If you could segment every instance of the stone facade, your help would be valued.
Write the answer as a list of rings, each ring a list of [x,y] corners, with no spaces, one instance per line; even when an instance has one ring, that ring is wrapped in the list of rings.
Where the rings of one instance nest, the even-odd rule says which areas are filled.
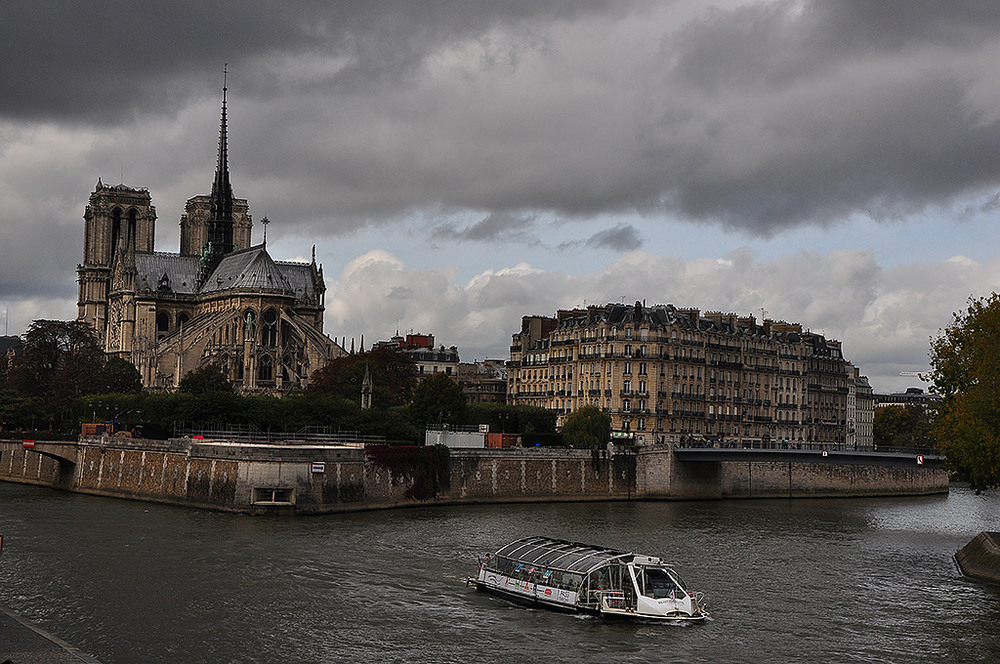
[[[211,363],[219,366],[240,391],[277,393],[306,385],[311,373],[345,352],[323,332],[325,289],[322,267],[316,263],[314,250],[311,263],[273,261],[265,244],[251,245],[252,220],[246,200],[233,197],[229,178],[225,104],[223,100],[218,163],[211,194],[190,198],[180,221],[180,253],[154,252],[156,212],[148,190],[98,183],[85,211],[84,260],[78,268],[79,293],[78,319],[91,325],[103,342],[106,352],[134,363],[147,388],[174,389],[186,373]]]
[[[502,360],[485,360],[472,363],[459,363],[457,379],[469,403],[506,403],[507,380],[506,363]]]
[[[847,406],[847,446],[859,449],[871,447],[874,443],[874,425],[875,399],[873,390],[866,376],[860,375],[860,370],[850,365],[849,369],[852,373],[852,378],[848,384],[849,388]]]
[[[634,305],[612,304],[558,312],[555,317],[532,316],[523,318],[521,331],[513,336],[508,367],[508,404],[539,406],[557,411],[561,422],[568,413],[590,404],[611,415],[613,429],[633,435],[639,443],[652,444],[702,438],[731,441],[848,443],[848,397],[854,387],[854,419],[860,402],[869,414],[871,398],[858,386],[863,377],[855,377],[843,355],[840,342],[804,330],[801,325],[767,319],[759,324],[753,317],[676,308],[670,305],[645,306],[638,302]]]
[[[460,361],[457,347],[453,346],[446,348],[442,345],[436,348],[434,335],[409,333],[404,337],[397,333],[391,340],[374,343],[373,349],[390,349],[405,353],[414,361],[417,377],[421,379],[439,373],[443,373],[453,378],[458,377]]]

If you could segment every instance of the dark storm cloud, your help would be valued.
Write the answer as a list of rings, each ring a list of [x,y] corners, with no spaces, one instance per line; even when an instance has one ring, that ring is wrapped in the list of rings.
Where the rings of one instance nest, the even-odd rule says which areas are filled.
[[[1000,26],[1000,13],[994,0],[965,0],[948,4],[946,8],[936,0],[884,0],[876,3],[865,0],[840,0],[835,2],[823,2],[817,6],[826,16],[824,21],[825,31],[833,40],[846,44],[855,43],[871,48],[897,49],[911,42],[949,44],[963,46],[970,40],[992,40]]]
[[[593,248],[606,248],[618,251],[628,251],[639,249],[642,245],[642,238],[633,226],[628,224],[619,224],[614,228],[599,232],[592,236],[586,243],[587,246]]]
[[[642,248],[642,239],[635,227],[630,224],[618,224],[617,226],[596,233],[584,241],[573,241],[561,243],[557,248],[561,250],[571,250],[583,247],[591,249],[605,249],[617,252],[627,252]]]
[[[459,0],[431,2],[330,2],[326,0],[287,2],[248,2],[241,0],[184,0],[168,2],[133,0],[94,0],[86,2],[66,2],[51,0],[7,0],[0,7],[0,39],[5,53],[0,68],[0,89],[7,91],[0,109],[0,118],[48,118],[88,122],[121,122],[143,112],[173,112],[187,97],[217,90],[224,61],[241,68],[242,83],[262,95],[287,93],[287,85],[266,69],[266,62],[283,56],[302,57],[313,55],[344,57],[351,64],[325,81],[358,86],[407,74],[441,43],[482,31],[495,22],[545,21],[560,16],[572,17],[609,4],[606,0],[539,2],[532,0],[504,0],[480,6]]]
[[[715,221],[765,236],[800,223],[831,224],[859,211],[877,218],[897,218],[997,182],[995,163],[1000,151],[1000,122],[969,99],[975,72],[956,74],[995,40],[1000,24],[993,3],[959,3],[951,13],[936,3],[786,3],[741,7],[731,12],[710,12],[693,22],[667,48],[677,64],[664,82],[683,85],[688,94],[700,99],[702,115],[681,112],[668,101],[655,128],[665,133],[687,126],[701,135],[679,143],[689,168],[670,159],[666,141],[648,161],[652,173],[658,168],[666,185],[661,201],[685,217]]]
[[[531,230],[535,217],[502,213],[495,213],[489,215],[477,223],[463,227],[455,223],[450,222],[439,225],[432,230],[431,236],[434,240],[479,241],[537,241],[537,237],[525,231]]]
[[[2,260],[0,264],[0,300],[7,301],[36,297],[63,297],[75,291],[76,266],[79,261],[79,245],[66,239],[78,237],[74,229],[68,229],[52,220],[34,219],[28,221],[33,226],[30,233],[11,225],[0,230],[0,246],[2,250]]]
[[[1000,20],[992,2],[734,2],[710,8],[695,0],[614,2],[515,0],[503,2],[95,2],[35,2],[0,4],[1,84],[0,123],[30,128],[36,120],[91,130],[93,170],[105,173],[125,160],[171,218],[186,196],[192,163],[204,162],[203,182],[210,183],[217,97],[223,61],[230,64],[231,146],[235,188],[257,211],[283,221],[274,231],[344,234],[366,225],[388,225],[411,213],[456,210],[430,230],[431,238],[507,242],[529,239],[548,212],[565,219],[639,211],[651,220],[671,216],[766,237],[799,225],[831,226],[855,214],[894,220],[968,196],[989,196],[1000,184],[1000,77],[990,63],[1000,56]],[[638,238],[621,233],[594,240],[612,248],[638,247]],[[0,156],[16,140],[0,126]],[[481,222],[465,226],[469,211],[485,215]]]

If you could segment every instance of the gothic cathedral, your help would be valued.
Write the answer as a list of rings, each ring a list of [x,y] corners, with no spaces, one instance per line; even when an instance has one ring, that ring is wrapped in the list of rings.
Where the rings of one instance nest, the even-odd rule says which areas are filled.
[[[316,264],[314,247],[311,263],[273,261],[265,244],[251,246],[252,221],[246,199],[234,199],[228,165],[226,90],[224,86],[217,168],[210,196],[191,197],[180,220],[180,253],[154,252],[156,212],[148,190],[98,183],[85,210],[84,263],[78,267],[78,319],[91,325],[103,341],[107,354],[128,360],[137,367],[147,388],[174,390],[186,373],[209,364],[217,364],[242,393],[280,393],[307,385],[311,373],[345,352],[323,332],[325,287],[322,268]]]

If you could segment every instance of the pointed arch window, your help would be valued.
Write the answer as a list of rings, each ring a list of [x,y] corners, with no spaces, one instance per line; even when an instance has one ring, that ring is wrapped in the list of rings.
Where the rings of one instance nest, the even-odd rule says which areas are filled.
[[[166,336],[169,332],[169,317],[168,313],[164,311],[161,311],[156,314],[156,323],[157,339],[160,339]]]
[[[122,212],[121,208],[116,207],[112,212],[110,255],[109,259],[113,259],[118,247],[121,236],[122,216]]]
[[[138,213],[135,209],[131,209],[128,214],[128,233],[127,240],[131,246],[136,247],[137,220]]]
[[[274,309],[270,308],[265,310],[262,316],[262,346],[273,348],[277,346],[278,332],[278,324],[277,326],[278,317],[277,313]]]
[[[258,365],[258,381],[263,381],[265,382],[274,380],[274,369],[272,360],[269,355],[264,355],[260,357]]]

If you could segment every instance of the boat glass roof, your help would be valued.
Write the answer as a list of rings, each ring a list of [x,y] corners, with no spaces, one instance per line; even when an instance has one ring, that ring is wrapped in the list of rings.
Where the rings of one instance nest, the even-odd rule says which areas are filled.
[[[632,558],[633,554],[601,547],[545,537],[536,536],[520,539],[497,550],[496,555],[513,559],[522,562],[552,569],[585,573],[617,559],[622,559],[626,562]]]

